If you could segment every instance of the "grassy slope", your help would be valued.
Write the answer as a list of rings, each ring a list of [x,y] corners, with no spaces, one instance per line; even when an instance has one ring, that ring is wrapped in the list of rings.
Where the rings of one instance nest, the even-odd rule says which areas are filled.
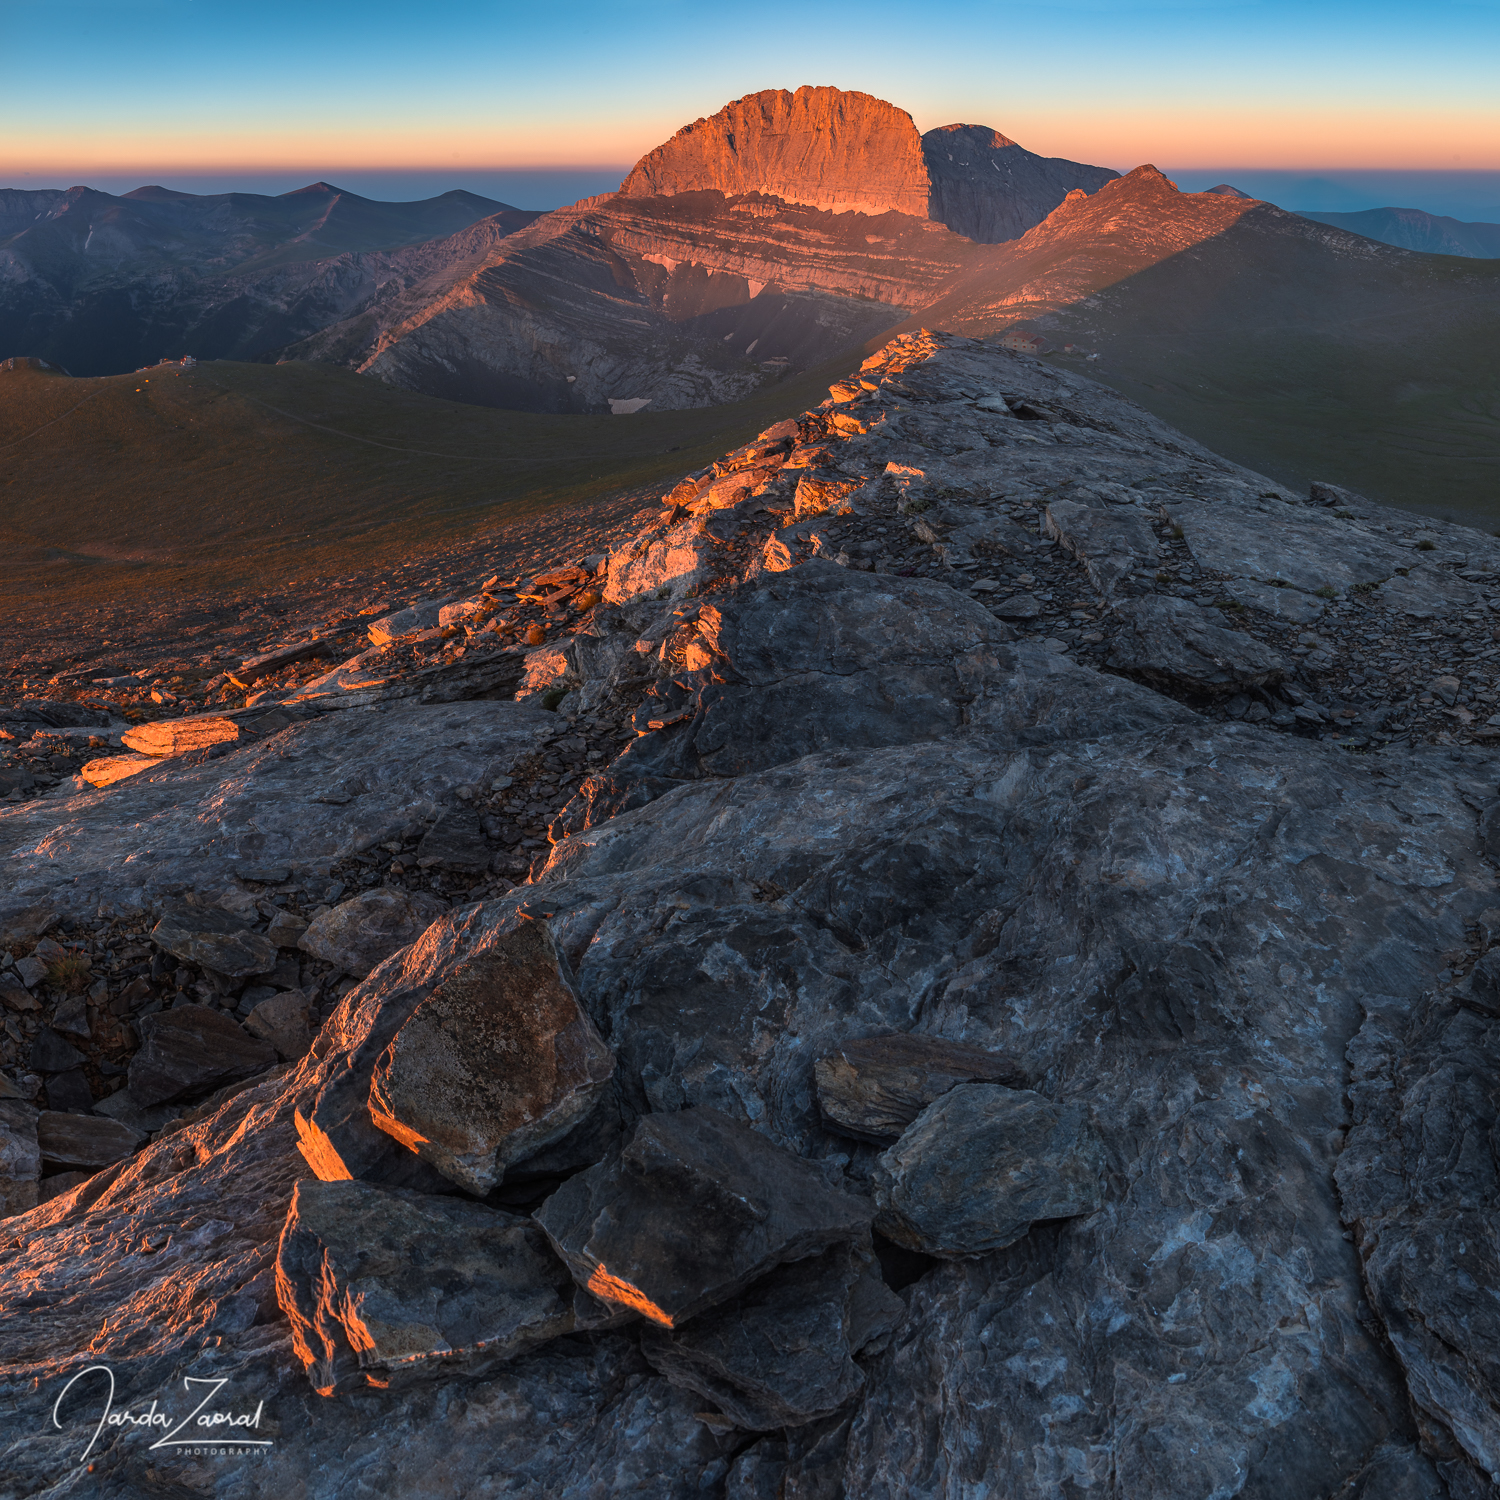
[[[304,363],[267,366],[214,361],[189,372],[74,379],[23,369],[0,373],[0,587],[13,603],[43,593],[51,606],[149,589],[236,590],[391,566],[414,550],[491,530],[509,520],[671,480],[823,397],[829,378],[850,366],[844,359],[731,406],[625,417],[557,417],[493,410],[413,395],[344,371]]]

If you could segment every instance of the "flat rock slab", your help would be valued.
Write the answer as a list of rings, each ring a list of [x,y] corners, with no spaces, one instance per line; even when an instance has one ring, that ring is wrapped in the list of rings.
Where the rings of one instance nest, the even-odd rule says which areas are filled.
[[[613,1060],[563,974],[545,925],[526,920],[484,952],[460,965],[399,1029],[374,1070],[370,1088],[370,1113],[376,1125],[462,1187],[481,1196],[500,1183],[506,1168],[565,1136],[594,1106],[613,1073]]]
[[[1047,533],[1082,562],[1096,588],[1107,595],[1121,579],[1140,567],[1154,563],[1161,549],[1149,515],[1134,506],[1103,507],[1059,499],[1048,504],[1043,522]]]
[[[121,736],[122,742],[129,748],[150,756],[160,758],[177,756],[219,745],[239,741],[243,732],[241,726],[232,719],[216,714],[207,714],[151,722],[130,730]]]
[[[184,907],[167,913],[152,929],[151,938],[158,946],[180,958],[231,978],[240,978],[271,972],[279,960],[279,950],[275,942],[224,910]]]
[[[933,1037],[899,1033],[848,1041],[816,1062],[814,1069],[820,1112],[832,1128],[860,1139],[886,1143],[897,1138],[930,1103],[960,1083],[974,1081],[999,1082],[1017,1088],[1028,1081],[1013,1059],[975,1045]]]
[[[143,1042],[129,1063],[128,1088],[135,1101],[144,1106],[166,1103],[204,1093],[213,1087],[253,1076],[277,1062],[276,1049],[268,1042],[251,1037],[229,1016],[205,1006],[187,1005],[141,1017],[138,1023]]]
[[[332,1395],[342,1387],[387,1386],[392,1376],[474,1373],[573,1330],[572,1281],[539,1228],[528,1219],[471,1202],[351,1182],[298,1182],[276,1252],[276,1296],[292,1327],[294,1351],[319,1395]]]
[[[1236,603],[1276,618],[1299,624],[1311,624],[1322,618],[1325,612],[1325,602],[1294,587],[1279,587],[1253,582],[1235,581],[1224,586],[1224,595]]]
[[[445,902],[424,892],[384,887],[363,892],[315,918],[296,942],[299,949],[335,965],[349,973],[362,978],[397,951],[411,943],[448,909]]]
[[[144,771],[157,767],[160,763],[159,759],[151,755],[138,754],[134,755],[121,755],[97,758],[84,764],[78,773],[90,785],[96,788],[104,788]]]
[[[1055,1106],[1037,1093],[986,1083],[957,1085],[922,1112],[894,1146],[881,1156],[875,1172],[876,1227],[896,1243],[938,1257],[978,1256],[1007,1247],[1023,1236],[1035,1221],[1071,1218],[1094,1212],[1103,1201],[1103,1151],[1081,1105]]]
[[[128,1157],[145,1138],[143,1134],[117,1120],[102,1116],[44,1111],[36,1118],[37,1141],[43,1160],[64,1166],[95,1168],[106,1166]]]
[[[617,1156],[568,1180],[535,1215],[580,1285],[602,1300],[631,1308],[662,1327],[673,1328],[727,1298],[781,1262],[801,1259],[836,1244],[865,1240],[873,1212],[865,1201],[832,1187],[816,1167],[713,1108],[696,1108],[642,1119],[629,1145]]]
[[[407,703],[292,722],[210,761],[177,756],[112,787],[0,806],[0,888],[17,907],[46,903],[59,912],[94,912],[103,901],[123,912],[151,906],[184,890],[221,891],[244,868],[280,865],[302,870],[334,862],[399,833],[412,819],[431,820],[456,803],[455,788],[494,781],[567,727],[552,713],[515,703],[484,701],[431,705]]]
[[[1168,519],[1179,528],[1195,563],[1207,570],[1269,584],[1282,580],[1311,596],[1325,586],[1342,593],[1357,585],[1381,582],[1412,563],[1413,553],[1354,524],[1319,511],[1270,499],[1260,513],[1238,504],[1174,502],[1163,507]]]
[[[1287,671],[1285,660],[1252,636],[1225,627],[1221,615],[1184,600],[1150,596],[1116,606],[1115,613],[1122,627],[1115,639],[1108,664],[1111,668],[1169,688],[1227,694],[1276,684]]]
[[[854,1360],[857,1336],[870,1334],[867,1326],[855,1331],[854,1287],[862,1279],[863,1265],[850,1246],[843,1245],[772,1271],[737,1296],[701,1314],[680,1330],[649,1327],[642,1333],[642,1353],[672,1383],[710,1400],[737,1426],[751,1430],[769,1430],[804,1424],[833,1414],[854,1399],[865,1380]]]

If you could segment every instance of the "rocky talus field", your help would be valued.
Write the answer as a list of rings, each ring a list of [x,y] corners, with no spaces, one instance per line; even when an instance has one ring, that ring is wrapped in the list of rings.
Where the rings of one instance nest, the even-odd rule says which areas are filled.
[[[987,342],[920,331],[889,342],[822,403],[655,496],[649,512],[577,523],[550,554],[473,556],[435,592],[379,593],[329,619],[293,616],[234,654],[32,681],[0,709],[0,1213],[0,1495],[123,1497],[723,1497],[727,1500],[1272,1497],[1276,1500],[1481,1500],[1500,1489],[1500,1256],[1495,1217],[1500,1013],[1500,539],[1382,507],[1328,484],[1295,494],[1198,446],[1110,389]]]

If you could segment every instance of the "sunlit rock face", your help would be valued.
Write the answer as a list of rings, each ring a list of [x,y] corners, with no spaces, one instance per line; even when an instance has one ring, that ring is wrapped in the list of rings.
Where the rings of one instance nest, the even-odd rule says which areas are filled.
[[[928,193],[921,139],[909,114],[867,94],[806,85],[795,92],[769,89],[731,102],[711,118],[695,121],[640,161],[621,186],[624,196],[638,197],[715,189],[730,196],[756,191],[825,210],[876,215],[891,211],[926,217]]]

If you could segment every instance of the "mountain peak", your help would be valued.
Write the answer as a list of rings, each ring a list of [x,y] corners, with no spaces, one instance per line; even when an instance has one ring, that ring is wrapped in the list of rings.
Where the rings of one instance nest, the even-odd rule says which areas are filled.
[[[716,190],[728,196],[757,192],[832,212],[903,213],[925,218],[928,210],[928,185],[920,138],[910,114],[870,95],[824,86],[803,86],[796,91],[766,90],[732,101],[712,117],[697,120],[640,160],[621,186],[622,196],[633,197]]]
[[[926,132],[922,138],[925,147],[932,149],[948,148],[956,150],[968,145],[984,151],[1014,146],[1018,143],[992,128],[980,125],[955,123],[935,128]]]
[[[1207,193],[1250,201],[1254,201],[1253,196],[1242,191],[1227,183],[1222,183],[1206,190]]]
[[[1142,164],[1125,175],[1125,181],[1133,181],[1139,183],[1157,183],[1164,184],[1175,192],[1180,192],[1178,185],[1152,164]]]
[[[320,180],[303,187],[280,195],[283,199],[306,194],[314,194],[338,196],[353,196],[324,181]]]

